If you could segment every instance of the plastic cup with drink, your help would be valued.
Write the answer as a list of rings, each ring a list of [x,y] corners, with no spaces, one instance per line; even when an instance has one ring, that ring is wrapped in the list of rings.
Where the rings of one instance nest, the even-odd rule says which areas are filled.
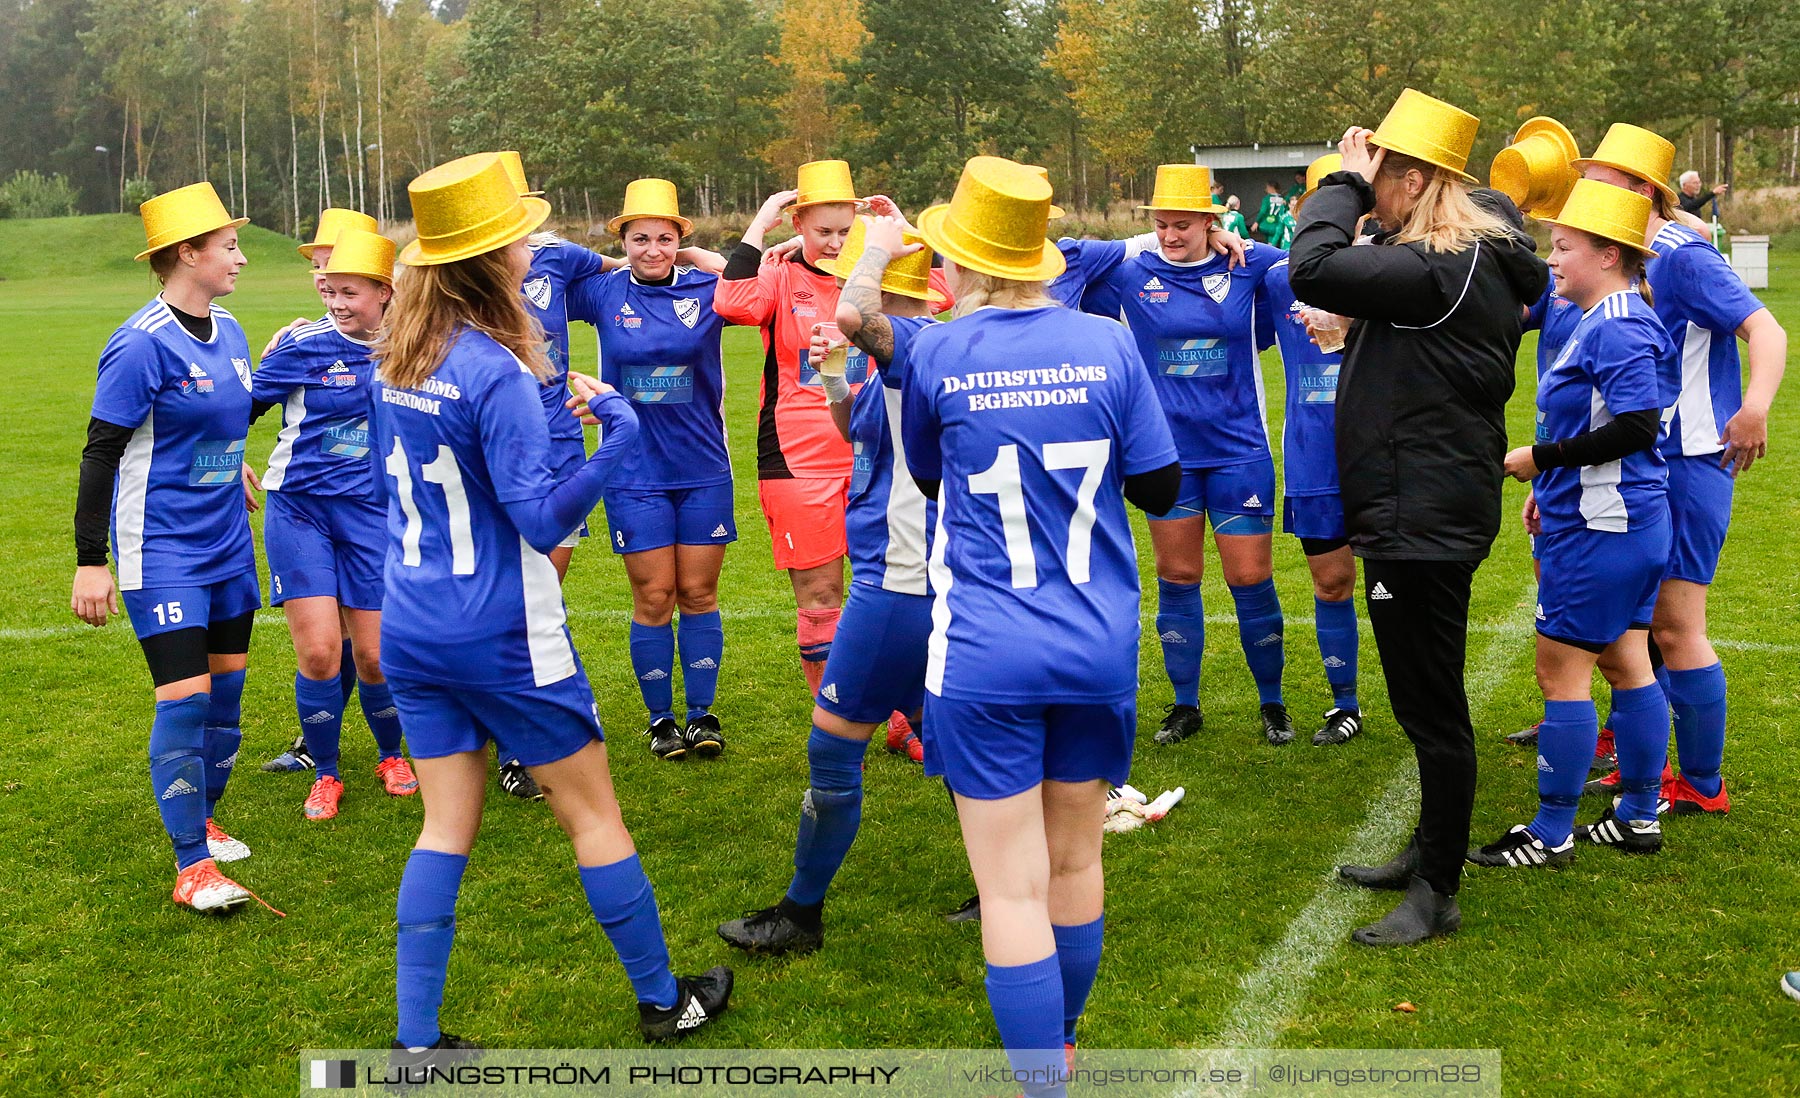
[[[1344,318],[1325,310],[1303,305],[1299,314],[1313,341],[1323,353],[1335,353],[1341,351],[1345,344],[1345,325]]]

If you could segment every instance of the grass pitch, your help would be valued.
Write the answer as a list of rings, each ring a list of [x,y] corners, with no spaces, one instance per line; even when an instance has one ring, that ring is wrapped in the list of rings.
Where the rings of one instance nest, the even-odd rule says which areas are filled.
[[[1739,483],[1731,541],[1712,597],[1712,624],[1731,682],[1730,819],[1670,820],[1663,854],[1638,860],[1594,850],[1563,871],[1472,871],[1463,890],[1464,931],[1420,949],[1372,953],[1343,939],[1393,901],[1332,885],[1328,870],[1345,852],[1386,857],[1411,823],[1410,750],[1392,722],[1372,642],[1364,630],[1362,695],[1369,733],[1340,749],[1312,749],[1304,736],[1329,700],[1311,631],[1311,588],[1297,543],[1277,536],[1277,582],[1288,617],[1288,699],[1304,737],[1278,750],[1260,742],[1253,691],[1216,567],[1204,582],[1212,619],[1202,691],[1207,731],[1174,749],[1148,741],[1169,694],[1153,635],[1143,645],[1138,788],[1188,788],[1188,800],[1161,824],[1107,840],[1109,947],[1081,1034],[1089,1046],[1500,1047],[1509,1094],[1787,1094],[1800,1067],[1800,1008],[1776,992],[1778,974],[1800,964],[1796,920],[1800,806],[1791,786],[1800,711],[1800,588],[1791,541],[1799,512],[1800,383],[1790,382],[1771,419],[1772,455]],[[223,920],[197,917],[170,904],[171,858],[145,783],[150,682],[126,622],[95,632],[70,615],[71,513],[97,354],[113,328],[154,292],[131,216],[0,223],[0,334],[10,383],[0,389],[0,712],[6,713],[0,827],[12,854],[1,865],[0,1093],[176,1094],[205,1079],[242,1093],[288,1093],[297,1049],[382,1046],[393,1033],[393,895],[418,822],[418,800],[385,798],[372,775],[373,747],[354,705],[345,732],[346,799],[335,821],[308,824],[300,813],[309,778],[256,770],[293,736],[293,657],[279,613],[259,615],[244,706],[244,757],[219,819],[256,852],[231,873],[290,915],[282,921],[255,907]],[[607,729],[617,788],[659,898],[678,971],[731,963],[740,977],[732,1011],[702,1038],[721,1047],[994,1046],[977,931],[938,919],[972,892],[952,813],[940,786],[878,746],[870,752],[865,826],[828,903],[826,949],[785,963],[739,957],[712,934],[717,923],[774,901],[785,887],[804,772],[809,705],[797,665],[790,590],[771,564],[752,474],[759,346],[753,331],[726,333],[727,393],[742,540],[729,552],[720,593],[728,638],[719,706],[730,747],[718,762],[659,763],[648,754],[624,640],[630,602],[622,568],[599,540],[579,549],[565,591]],[[462,897],[443,1020],[491,1047],[566,1048],[636,1044],[630,987],[583,901],[568,847],[543,806],[515,802],[495,789]],[[1527,542],[1511,518],[1475,585],[1469,677],[1482,767],[1474,834],[1483,842],[1534,810],[1534,758],[1498,738],[1536,718]],[[321,312],[293,242],[250,227],[242,288],[226,301],[258,347],[281,322]],[[1765,302],[1800,329],[1800,252],[1781,251]],[[1515,440],[1531,432],[1532,342],[1526,341],[1510,416]],[[252,431],[250,450],[260,464],[276,437],[273,415]],[[593,337],[577,325],[576,365],[592,367]],[[1280,418],[1279,367],[1269,369],[1271,420]]]

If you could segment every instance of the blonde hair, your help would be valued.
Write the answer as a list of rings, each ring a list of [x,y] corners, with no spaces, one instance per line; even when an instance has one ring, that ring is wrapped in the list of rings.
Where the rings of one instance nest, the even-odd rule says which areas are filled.
[[[382,383],[399,388],[416,388],[438,369],[463,326],[485,333],[515,355],[540,382],[553,375],[541,327],[524,306],[505,249],[497,249],[461,261],[406,268],[397,281],[381,335],[373,351]]]
[[[1468,185],[1456,176],[1427,162],[1389,150],[1383,160],[1379,173],[1394,179],[1401,179],[1411,170],[1418,169],[1426,178],[1425,187],[1389,242],[1395,244],[1422,243],[1431,252],[1458,253],[1484,239],[1497,240],[1517,236],[1516,231],[1499,217],[1479,207],[1470,196]]]
[[[528,247],[535,249],[565,240],[558,233],[552,230],[546,230],[530,233],[526,239]]]
[[[1045,280],[1024,281],[1002,278],[959,266],[958,285],[952,319],[961,318],[983,307],[1007,309],[1029,309],[1056,306],[1060,304],[1047,293]]]

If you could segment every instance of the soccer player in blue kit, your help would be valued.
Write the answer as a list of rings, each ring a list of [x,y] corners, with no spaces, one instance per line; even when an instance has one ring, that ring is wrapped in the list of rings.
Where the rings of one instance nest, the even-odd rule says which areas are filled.
[[[150,788],[176,856],[175,902],[198,911],[225,910],[251,899],[253,894],[220,872],[216,862],[248,858],[250,849],[214,823],[215,810],[234,768],[241,740],[240,711],[254,612],[261,602],[242,471],[251,402],[250,354],[242,328],[216,301],[232,292],[246,259],[238,246],[238,230],[248,219],[230,217],[210,183],[201,182],[157,196],[141,206],[147,247],[136,260],[148,260],[163,290],[115,331],[103,349],[81,468],[75,519],[77,562],[70,605],[78,618],[98,628],[123,604],[144,652],[154,685],[155,711],[148,743]],[[106,535],[110,518],[117,579],[108,568]]]
[[[928,311],[944,297],[930,287],[931,255],[897,216],[857,219],[838,257],[821,261],[821,268],[845,279],[834,318],[839,329],[877,368],[853,398],[845,375],[819,370],[834,419],[853,448],[853,470],[845,517],[853,580],[816,700],[808,742],[809,786],[804,796],[791,883],[779,903],[720,926],[717,933],[730,944],[755,953],[809,953],[823,944],[822,907],[829,886],[855,839],[862,816],[864,755],[876,727],[896,711],[917,723],[922,705],[931,614],[926,557],[933,510],[906,468],[904,447],[896,433],[907,376],[908,350],[919,333],[932,324]]]
[[[480,825],[488,740],[530,768],[573,846],[581,880],[596,919],[613,942],[639,1001],[639,1030],[650,1040],[690,1033],[726,1009],[732,974],[723,967],[678,980],[672,975],[655,899],[619,812],[594,699],[569,633],[558,577],[547,555],[590,512],[623,455],[636,444],[637,422],[630,400],[589,378],[573,377],[570,409],[580,407],[601,426],[600,449],[560,481],[537,389],[552,368],[518,292],[531,262],[525,238],[550,212],[543,201],[520,196],[491,152],[441,164],[408,184],[420,236],[401,257],[410,269],[401,281],[380,348],[371,430],[389,503],[381,657],[413,751],[424,807],[423,828],[403,874],[397,904],[397,1050],[396,1060],[416,1064],[438,1049],[469,1046],[438,1026],[460,883]]]
[[[345,701],[340,688],[341,635],[350,633],[363,712],[378,747],[376,774],[390,796],[416,793],[417,781],[401,750],[402,730],[378,660],[386,509],[376,497],[368,432],[369,392],[375,369],[369,353],[392,295],[394,244],[380,235],[352,227],[339,233],[321,279],[328,317],[284,334],[252,376],[253,419],[272,406],[282,407],[283,424],[262,482],[269,494],[263,535],[269,560],[272,603],[283,607],[296,652],[295,701],[306,750],[318,772],[303,806],[307,820],[335,818],[344,789],[339,770],[340,740]]]
[[[1642,243],[1651,204],[1646,197],[1595,181],[1579,181],[1552,224],[1551,266],[1560,296],[1581,310],[1580,322],[1538,384],[1536,442],[1507,453],[1506,473],[1533,484],[1540,577],[1537,613],[1537,675],[1546,699],[1538,743],[1539,808],[1536,817],[1468,855],[1475,865],[1516,867],[1554,865],[1572,860],[1577,837],[1637,853],[1653,853],[1662,846],[1656,806],[1668,737],[1668,708],[1651,669],[1647,641],[1655,600],[1668,562],[1671,536],[1665,463],[1657,447],[1674,348],[1651,306],[1642,271],[1649,251]],[[1624,794],[1593,826],[1576,830],[1574,819],[1600,727],[1590,685],[1596,664],[1612,686],[1612,720]]]
[[[1241,266],[1214,252],[1211,240],[1222,208],[1213,204],[1207,167],[1174,163],[1159,167],[1155,193],[1143,209],[1152,213],[1160,248],[1128,259],[1128,242],[1062,241],[1061,248],[1091,282],[1102,281],[1116,292],[1141,356],[1150,367],[1157,394],[1182,455],[1183,485],[1176,507],[1150,524],[1160,591],[1156,626],[1175,697],[1156,736],[1158,744],[1178,743],[1203,727],[1198,695],[1205,627],[1200,585],[1208,518],[1238,618],[1240,642],[1258,691],[1262,734],[1271,745],[1287,744],[1295,735],[1283,698],[1284,622],[1272,577],[1272,535],[1276,497],[1255,326],[1256,310],[1267,307],[1263,286],[1268,271],[1285,253],[1266,245],[1248,248]]]
[[[612,548],[624,562],[634,598],[629,647],[633,671],[650,718],[646,731],[653,754],[666,759],[718,756],[726,745],[719,721],[712,712],[725,642],[716,594],[726,546],[736,540],[732,472],[723,423],[722,319],[712,307],[718,276],[678,261],[682,239],[693,227],[679,212],[676,187],[667,180],[646,178],[628,184],[622,213],[608,224],[623,242],[628,266],[574,283],[567,292],[568,316],[591,323],[599,333],[601,378],[634,403],[640,424],[638,444],[610,479],[604,498]],[[683,725],[673,715],[673,671],[679,641],[686,707]],[[679,630],[671,619],[680,608]]]
[[[940,512],[929,568],[934,599],[926,676],[926,770],[943,777],[955,793],[964,841],[980,894],[989,1004],[1015,1070],[1028,1073],[1027,1094],[1061,1095],[1065,1055],[1097,972],[1103,940],[1102,828],[1107,787],[1126,780],[1135,739],[1139,590],[1136,551],[1124,501],[1161,514],[1175,503],[1181,470],[1168,424],[1130,334],[1115,324],[1061,307],[1045,291],[1045,282],[1064,269],[1063,255],[1044,236],[1052,190],[1046,180],[1013,161],[978,156],[967,164],[951,202],[920,214],[920,233],[940,255],[956,304],[955,320],[921,331],[912,341],[901,418],[901,443],[909,470]]]

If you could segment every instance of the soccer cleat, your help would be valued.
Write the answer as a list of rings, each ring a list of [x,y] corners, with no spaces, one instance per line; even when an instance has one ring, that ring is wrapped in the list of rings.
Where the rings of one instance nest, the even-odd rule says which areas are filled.
[[[1646,821],[1625,821],[1616,816],[1617,801],[1616,799],[1592,825],[1577,825],[1572,833],[1574,839],[1604,846],[1612,846],[1626,853],[1643,854],[1657,853],[1662,848],[1662,835],[1659,822],[1653,819]]]
[[[718,718],[709,712],[690,720],[681,735],[686,748],[700,757],[716,757],[724,751],[725,743]]]
[[[1604,794],[1610,797],[1615,797],[1622,792],[1621,777],[1616,768],[1598,778],[1584,782],[1582,796]],[[1667,801],[1671,798],[1676,778],[1672,764],[1665,764],[1661,777],[1660,801]],[[1665,805],[1659,807],[1659,811],[1667,810]]]
[[[980,896],[977,894],[972,896],[957,908],[944,916],[946,922],[952,923],[979,922],[981,918],[981,907]]]
[[[1374,947],[1413,945],[1460,930],[1461,916],[1455,895],[1437,893],[1423,877],[1413,876],[1405,886],[1405,897],[1397,907],[1377,922],[1357,929],[1352,934],[1352,940],[1358,944]]]
[[[544,795],[538,784],[523,765],[517,759],[502,763],[498,769],[498,779],[502,790],[517,798],[525,800],[542,800]]]
[[[890,714],[886,738],[886,748],[889,752],[905,756],[913,762],[923,763],[924,753],[922,741],[906,716],[897,710]]]
[[[1616,769],[1617,764],[1614,733],[1610,726],[1602,726],[1599,730],[1593,759],[1590,765],[1590,772],[1610,771]]]
[[[685,757],[688,747],[681,730],[676,724],[672,717],[664,717],[651,722],[644,733],[650,739],[650,749],[658,758],[675,760]]]
[[[1791,998],[1800,1001],[1800,972],[1789,972],[1782,977],[1780,982],[1782,991]]]
[[[1319,746],[1342,744],[1357,735],[1363,729],[1359,709],[1333,708],[1325,714],[1325,724],[1313,735],[1312,745]]]
[[[1675,815],[1727,815],[1730,808],[1730,799],[1723,779],[1721,779],[1718,795],[1711,797],[1703,796],[1688,782],[1684,775],[1676,774],[1672,783],[1666,783],[1664,787],[1664,798],[1668,803],[1666,810]]]
[[[381,781],[386,792],[392,796],[407,796],[415,794],[418,789],[418,782],[415,774],[408,761],[402,756],[392,756],[379,761],[375,769],[375,774]]]
[[[1527,825],[1513,825],[1499,840],[1468,852],[1467,859],[1472,864],[1493,867],[1518,867],[1559,866],[1574,860],[1574,840],[1572,836],[1558,846],[1550,847],[1531,833]]]
[[[720,925],[717,929],[718,935],[729,944],[754,954],[774,955],[793,954],[799,955],[810,954],[822,946],[823,939],[821,915],[822,905],[809,908],[796,904],[784,896],[777,905],[747,914],[742,918]]]
[[[260,768],[266,772],[291,772],[314,768],[315,764],[305,745],[304,735],[297,735],[292,744],[281,754],[263,763]]]
[[[250,900],[253,894],[220,872],[214,859],[206,858],[179,871],[172,897],[175,902],[201,912],[229,909]]]
[[[1264,736],[1268,744],[1278,746],[1287,744],[1295,738],[1296,730],[1284,704],[1280,703],[1268,703],[1260,707],[1261,728]]]
[[[1203,726],[1203,715],[1197,707],[1177,703],[1165,707],[1165,717],[1154,737],[1156,744],[1169,745],[1175,744],[1201,731]]]
[[[1507,735],[1503,739],[1509,744],[1522,747],[1533,747],[1538,743],[1541,721],[1515,732]]]
[[[677,1000],[671,1007],[664,1009],[642,1002],[638,1003],[640,1013],[639,1028],[646,1041],[654,1042],[682,1038],[714,1020],[727,1009],[733,985],[733,972],[725,966],[717,966],[699,975],[677,978]]]
[[[207,845],[210,857],[217,862],[233,862],[243,860],[251,856],[251,850],[244,842],[231,837],[210,818],[206,822]]]
[[[343,784],[340,779],[324,774],[315,780],[304,803],[304,814],[307,819],[316,821],[334,818],[338,813],[339,803],[343,794]]]
[[[438,1040],[430,1046],[408,1048],[397,1040],[392,1042],[388,1063],[386,1086],[391,1091],[406,1092],[431,1082],[431,1068],[447,1068],[479,1057],[481,1046],[460,1036],[441,1031]]]
[[[1389,862],[1379,866],[1341,865],[1337,867],[1338,876],[1347,881],[1369,889],[1400,891],[1407,889],[1419,868],[1420,856],[1416,836],[1410,838],[1407,846]]]

